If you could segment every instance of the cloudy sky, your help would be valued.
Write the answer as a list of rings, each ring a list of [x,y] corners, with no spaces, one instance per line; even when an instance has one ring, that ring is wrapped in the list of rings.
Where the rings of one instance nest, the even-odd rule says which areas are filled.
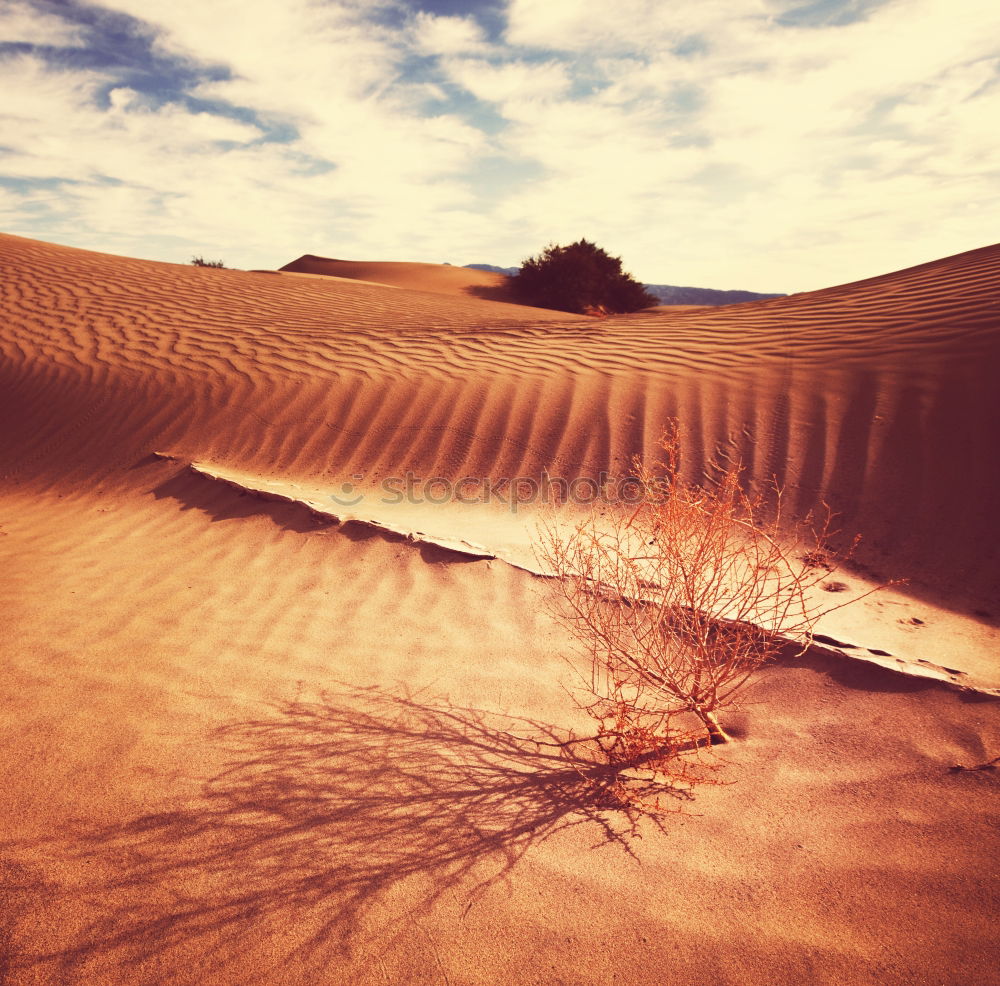
[[[1000,240],[1000,3],[995,0],[193,0],[0,0],[0,230],[109,252],[179,262],[200,254],[243,268],[279,266],[306,252],[343,258],[515,265],[547,244],[586,236],[622,258],[627,269],[646,282],[771,291],[802,291],[871,276]]]

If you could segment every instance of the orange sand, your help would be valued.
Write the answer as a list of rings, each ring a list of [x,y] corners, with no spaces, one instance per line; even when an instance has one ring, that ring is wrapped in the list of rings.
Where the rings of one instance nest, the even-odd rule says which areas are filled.
[[[994,699],[817,649],[758,677],[726,724],[740,739],[718,755],[725,785],[698,787],[684,814],[644,820],[635,839],[621,818],[526,738],[587,725],[567,694],[571,642],[542,607],[547,584],[508,564],[356,523],[338,526],[293,502],[267,501],[188,469],[189,464],[303,501],[352,483],[370,496],[388,476],[592,476],[653,452],[663,423],[677,415],[686,431],[685,468],[699,475],[713,455],[741,456],[753,481],[776,475],[798,513],[830,501],[846,529],[866,532],[862,569],[843,578],[858,593],[867,574],[911,576],[912,587],[872,599],[836,629],[843,639],[970,674],[979,685],[999,687],[995,506],[1000,490],[995,436],[1000,417],[1000,246],[856,284],[724,309],[660,310],[598,321],[484,300],[464,290],[479,273],[432,265],[346,265],[327,278],[202,269],[121,258],[0,236],[0,572],[5,717],[0,772],[0,981],[12,983],[838,983],[991,982],[997,966],[998,770],[952,771],[1000,756],[1000,711]],[[401,530],[450,532],[501,557],[515,539],[504,506],[422,504],[373,518]]]
[[[282,272],[303,273],[363,281],[413,290],[460,296],[469,296],[501,301],[510,301],[507,288],[509,278],[500,273],[437,264],[388,262],[353,262],[305,255],[281,268]]]

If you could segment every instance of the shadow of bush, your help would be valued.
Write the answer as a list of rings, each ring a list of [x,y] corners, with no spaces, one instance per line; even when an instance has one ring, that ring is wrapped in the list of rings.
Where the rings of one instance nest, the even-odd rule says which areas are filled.
[[[128,969],[142,981],[161,982],[164,967],[191,969],[194,983],[214,964],[224,966],[243,945],[254,947],[269,937],[268,954],[322,969],[333,953],[345,947],[372,907],[393,898],[379,913],[421,913],[448,891],[457,892],[468,908],[493,884],[509,875],[530,848],[571,825],[591,824],[596,837],[594,848],[611,843],[628,852],[639,825],[663,827],[664,819],[633,812],[614,795],[617,770],[587,756],[584,747],[548,725],[370,688],[345,688],[316,702],[290,701],[263,717],[224,726],[215,735],[228,754],[227,768],[207,781],[198,800],[178,810],[145,815],[120,825],[64,834],[40,847],[58,868],[73,867],[95,873],[95,881],[61,904],[71,910],[89,907],[88,922],[61,948],[20,955],[18,966],[54,964],[56,977],[94,976],[93,966]],[[657,786],[657,793],[687,800],[688,791]],[[268,982],[275,971],[262,968],[259,981]]]

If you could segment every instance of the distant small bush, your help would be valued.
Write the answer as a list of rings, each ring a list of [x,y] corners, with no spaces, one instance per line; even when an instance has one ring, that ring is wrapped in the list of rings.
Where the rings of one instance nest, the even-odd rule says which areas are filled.
[[[192,258],[191,263],[193,266],[212,268],[225,268],[225,263],[221,260],[209,261],[200,256]]]
[[[621,261],[584,238],[567,246],[550,245],[539,256],[526,259],[512,280],[513,295],[521,302],[541,307],[578,313],[615,313],[630,312],[657,305],[659,301],[629,274],[623,271]]]

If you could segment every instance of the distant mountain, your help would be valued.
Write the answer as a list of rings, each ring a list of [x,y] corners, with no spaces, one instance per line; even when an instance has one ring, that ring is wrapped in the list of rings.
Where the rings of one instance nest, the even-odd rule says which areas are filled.
[[[761,293],[739,290],[724,290],[666,285],[646,284],[645,288],[665,305],[696,305],[719,306],[785,296],[779,293]],[[487,264],[467,264],[466,268],[505,274],[509,276],[515,275],[520,268],[514,267],[503,267]]]
[[[487,264],[470,264],[464,265],[466,268],[491,272],[501,273],[511,276],[517,273],[519,269],[518,267],[503,267]]]
[[[648,284],[644,286],[665,305],[697,305],[720,306],[778,297],[785,297],[785,294],[773,293],[758,293],[742,290],[727,290]]]

